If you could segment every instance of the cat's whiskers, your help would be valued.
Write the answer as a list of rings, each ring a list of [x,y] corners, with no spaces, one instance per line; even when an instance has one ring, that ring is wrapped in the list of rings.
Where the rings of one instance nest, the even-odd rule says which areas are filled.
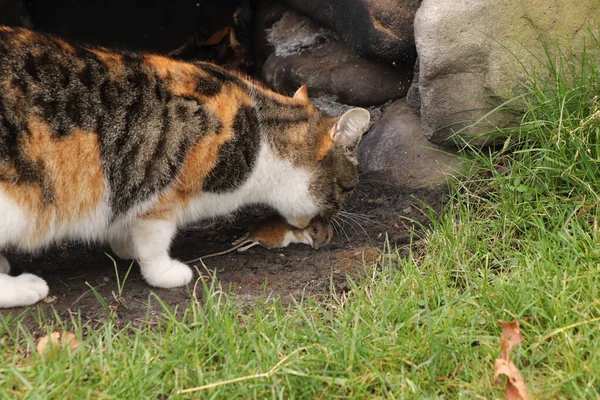
[[[353,217],[353,218],[362,222],[363,223],[382,228],[386,228],[389,227],[385,224],[378,221],[372,220],[373,216],[367,214],[363,214],[344,211],[342,211],[343,216],[344,215],[349,215]]]
[[[378,195],[382,195],[383,192],[375,187],[374,185],[364,184],[366,183],[359,182],[356,188],[354,189],[356,190],[361,187],[363,187],[367,188],[372,191],[376,192]],[[365,192],[363,192],[368,198],[369,196],[369,194]]]
[[[365,234],[369,240],[371,240],[370,236],[366,230],[362,225],[359,220],[358,220],[351,214],[347,212],[342,212],[341,215],[344,219],[345,217],[347,222],[352,228],[355,223]],[[357,231],[353,228],[355,232]]]
[[[352,221],[346,216],[340,215],[340,219],[343,223],[348,224],[353,231],[354,231],[355,235],[360,236],[360,233],[356,229],[354,226],[354,221]]]
[[[337,227],[334,223],[335,221],[332,220],[331,223],[332,229],[334,230],[335,236],[340,236],[341,232],[339,231]]]
[[[347,241],[350,241],[350,239],[345,230],[340,222],[339,217],[334,217],[331,221],[335,224],[344,235],[346,237]]]
[[[362,183],[372,183],[381,184],[389,186],[396,188],[400,186],[399,185],[395,183],[387,181],[375,179],[360,179],[359,177],[359,185]]]
[[[357,188],[355,188],[354,191],[355,193],[363,196],[368,197],[368,194],[365,192]]]

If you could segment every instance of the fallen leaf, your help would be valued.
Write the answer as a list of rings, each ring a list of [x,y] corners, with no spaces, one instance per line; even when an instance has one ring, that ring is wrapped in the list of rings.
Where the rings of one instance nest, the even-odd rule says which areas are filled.
[[[36,347],[37,351],[40,356],[45,356],[66,347],[70,350],[74,350],[79,347],[79,343],[77,339],[75,334],[68,332],[63,332],[62,334],[58,332],[53,332],[39,339]]]
[[[184,44],[176,49],[168,53],[168,55],[189,60],[189,59],[207,61],[217,64],[231,70],[248,71],[252,64],[252,59],[250,56],[250,39],[252,36],[252,10],[249,2],[243,2],[236,10],[232,16],[231,24],[215,32],[207,39],[202,43],[196,35],[189,35]]]
[[[518,321],[508,322],[498,320],[503,329],[500,340],[501,352],[501,358],[495,360],[495,368],[494,379],[496,383],[502,383],[498,376],[503,375],[507,375],[506,400],[529,400],[526,384],[518,369],[510,359],[509,354],[512,348],[523,341]]]
[[[494,379],[498,384],[502,381],[498,379],[500,375],[506,375],[507,377],[506,400],[528,400],[529,398],[525,382],[518,369],[511,360],[497,359],[496,358]]]
[[[233,29],[230,25],[216,32],[207,39],[203,44],[206,46],[215,46],[222,42],[225,38],[227,36],[228,36]]]
[[[507,322],[500,320],[498,321],[502,328],[502,332],[500,340],[501,350],[501,357],[506,360],[510,359],[509,358],[509,353],[512,348],[523,341],[523,337],[520,333],[519,321]]]
[[[50,304],[56,302],[57,298],[56,296],[48,296],[42,300],[45,304]]]

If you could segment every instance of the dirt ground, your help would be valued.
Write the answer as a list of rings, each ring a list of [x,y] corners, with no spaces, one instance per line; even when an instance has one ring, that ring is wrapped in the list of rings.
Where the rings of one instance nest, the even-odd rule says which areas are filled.
[[[244,303],[251,304],[259,296],[280,297],[284,303],[304,295],[312,296],[327,295],[333,283],[337,291],[348,290],[347,275],[360,271],[363,262],[372,263],[379,258],[387,236],[391,247],[405,247],[410,241],[410,219],[427,223],[427,218],[421,210],[423,202],[438,210],[443,203],[444,193],[440,187],[415,190],[408,190],[385,183],[381,176],[362,175],[360,184],[346,208],[347,212],[356,213],[338,228],[331,243],[318,251],[304,245],[291,245],[285,249],[271,250],[256,247],[245,253],[234,252],[205,260],[206,269],[199,263],[194,263],[205,281],[215,276],[222,288]],[[149,302],[150,293],[154,292],[169,306],[185,307],[195,290],[200,299],[201,284],[175,289],[153,289],[145,283],[135,263],[132,268],[120,296],[113,262],[107,255],[111,249],[101,246],[93,247],[76,244],[65,244],[37,255],[7,254],[16,275],[23,271],[39,274],[49,282],[50,295],[44,302],[29,309],[28,326],[35,327],[35,315],[56,313],[64,320],[69,320],[69,315],[80,311],[83,320],[93,320],[105,317],[107,312],[92,290],[91,286],[101,295],[108,306],[115,310],[120,321],[143,321],[160,313],[160,306],[154,301]],[[176,259],[185,260],[227,249],[232,241],[241,236],[260,218],[267,214],[267,210],[249,209],[226,219],[206,222],[182,231],[175,240],[171,253]],[[116,258],[122,280],[132,262]],[[23,313],[23,307],[0,311],[0,315]]]

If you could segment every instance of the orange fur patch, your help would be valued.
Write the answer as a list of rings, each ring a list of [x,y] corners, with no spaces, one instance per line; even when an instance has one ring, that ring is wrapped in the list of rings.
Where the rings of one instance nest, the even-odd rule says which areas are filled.
[[[157,55],[146,55],[143,60],[150,66],[156,70],[161,78],[165,78],[172,74],[178,77],[182,75],[191,75],[199,73],[201,70],[197,67],[191,64],[178,61],[165,57]]]
[[[10,36],[13,43],[18,44],[31,41],[34,39],[34,33],[28,30],[24,30],[20,29],[22,30],[11,30],[14,34]]]
[[[138,218],[145,219],[153,219],[172,220],[178,212],[186,207],[189,201],[189,195],[178,191],[172,188],[171,188],[159,195],[158,201],[154,203],[152,207]]]
[[[193,196],[201,193],[204,180],[211,172],[214,168],[218,161],[218,154],[221,146],[232,139],[232,134],[231,125],[227,125],[219,134],[215,132],[205,135],[190,151],[187,156],[177,180],[178,183],[172,188],[160,195],[158,201],[148,210],[144,214],[141,218],[150,219],[171,219],[177,212],[185,207]]]
[[[145,63],[155,70],[161,78],[172,78],[170,88],[172,92],[175,96],[186,96],[199,97],[196,91],[196,78],[200,75],[206,75],[201,69],[191,64],[177,61],[166,57],[155,55],[147,55],[145,58]]]
[[[198,97],[195,92],[196,88],[196,84],[193,79],[187,77],[185,78],[181,78],[176,80],[172,83],[170,87],[171,91],[175,96],[194,97]]]
[[[321,138],[318,151],[317,154],[317,161],[323,160],[322,159],[326,156],[333,146],[334,142],[332,138],[331,131],[330,131],[322,135]],[[334,127],[333,126],[332,130],[336,128]]]
[[[39,120],[31,119],[28,127],[31,134],[22,144],[23,151],[33,163],[39,166],[45,180],[44,185],[30,184],[17,184],[9,182],[0,182],[2,191],[12,197],[29,215],[33,224],[26,244],[32,248],[46,237],[54,224],[61,223],[72,224],[80,221],[101,205],[105,194],[105,183],[100,156],[98,137],[95,133],[87,133],[79,130],[66,137],[60,138],[53,137],[47,124]],[[45,201],[43,185],[52,193],[51,199]]]
[[[302,85],[295,93],[293,97],[293,99],[295,99],[303,102],[307,102],[309,101],[308,94],[307,86],[306,85]]]
[[[91,52],[97,56],[109,69],[116,70],[121,70],[123,67],[123,62],[121,54],[105,50],[91,48],[86,49]]]
[[[211,172],[217,164],[219,151],[222,146],[233,138],[232,125],[241,105],[253,106],[253,101],[244,90],[236,86],[226,86],[219,95],[206,99],[204,106],[220,119],[222,128],[220,132],[207,132],[188,153],[177,179],[177,184],[160,196],[158,201],[141,217],[148,219],[168,219],[187,205],[192,197],[201,193],[204,180]]]
[[[68,43],[65,41],[61,39],[57,39],[57,41],[56,42],[66,51],[70,53],[75,53],[75,49]]]
[[[209,99],[204,104],[213,114],[218,116],[221,122],[222,130],[218,135],[216,133],[204,136],[196,145],[190,153],[190,159],[195,159],[196,161],[190,160],[183,165],[189,165],[190,168],[201,168],[201,170],[196,169],[196,173],[191,176],[199,177],[203,181],[217,163],[218,153],[221,146],[232,139],[233,135],[233,128],[234,119],[242,105],[253,106],[254,104],[252,100],[244,90],[236,86],[227,86],[222,89],[220,94]]]

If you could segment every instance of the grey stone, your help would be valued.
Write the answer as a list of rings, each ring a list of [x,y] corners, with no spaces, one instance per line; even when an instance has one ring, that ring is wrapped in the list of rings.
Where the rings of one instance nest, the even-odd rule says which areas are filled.
[[[414,188],[431,185],[444,184],[447,175],[459,168],[459,160],[452,155],[454,151],[431,143],[423,136],[420,119],[408,106],[405,99],[400,99],[385,108],[381,117],[364,137],[359,150],[359,167],[362,172],[385,172],[390,181],[401,186]]]
[[[337,37],[334,32],[320,25],[311,19],[292,11],[288,11],[283,14],[281,19],[273,24],[267,36],[267,41],[274,46],[275,55],[282,57],[298,54],[311,49],[331,40],[335,41]]]
[[[307,85],[311,97],[330,96],[336,101],[345,104],[361,106],[380,105],[387,101],[404,97],[409,88],[412,75],[412,68],[400,69],[386,63],[368,60],[357,55],[331,31],[320,26],[311,20],[294,12],[287,12],[281,20],[274,24],[267,38],[274,48],[274,52],[269,56],[263,67],[263,78],[268,85],[283,93],[292,94],[302,85]]]
[[[408,106],[418,115],[420,116],[421,103],[421,99],[419,89],[419,62],[418,56],[415,64],[413,79],[410,87],[407,93],[406,97]]]
[[[376,1],[368,0],[285,0],[289,5],[334,30],[351,46],[356,53],[364,57],[412,65],[415,54],[414,46],[413,23],[415,13],[420,4],[420,0],[380,0]]]
[[[419,56],[419,89],[424,135],[434,143],[449,144],[453,142],[452,136],[458,132],[473,144],[484,144],[484,139],[475,134],[517,122],[516,116],[506,113],[487,114],[505,99],[521,94],[526,80],[525,68],[543,70],[538,63],[545,58],[541,40],[551,43],[558,38],[569,38],[577,42],[587,34],[587,27],[600,22],[600,8],[598,0],[585,0],[574,2],[567,0],[532,0],[525,2],[521,0],[424,0],[416,15],[414,24],[416,45]]]

